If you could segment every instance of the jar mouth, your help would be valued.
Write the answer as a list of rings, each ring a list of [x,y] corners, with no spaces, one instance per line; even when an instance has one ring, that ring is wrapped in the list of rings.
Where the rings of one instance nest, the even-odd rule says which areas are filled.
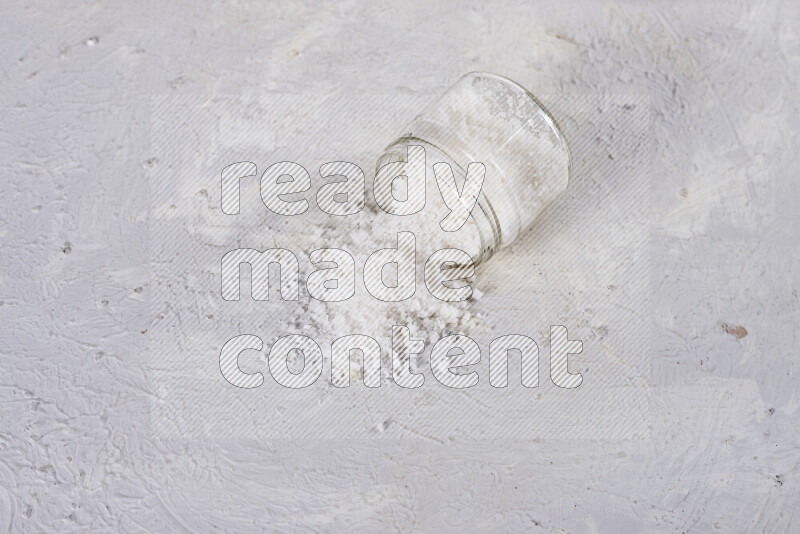
[[[489,260],[500,247],[503,235],[499,219],[489,199],[482,188],[469,215],[476,225],[480,240],[480,248],[476,257],[471,258],[475,266]],[[452,169],[459,174],[466,175],[466,169],[446,150],[429,140],[411,135],[403,135],[386,147],[384,157],[394,147],[399,145],[416,144],[429,147],[439,152],[447,158],[447,163],[456,168]],[[377,167],[379,168],[388,161],[379,159]]]
[[[571,149],[558,122],[547,108],[534,94],[519,83],[505,76],[493,73],[481,71],[472,71],[462,76],[462,78],[475,77],[482,77],[496,80],[510,86],[530,99],[542,110],[550,126],[566,148],[568,159],[568,172],[567,183],[571,182],[572,178],[573,159]]]

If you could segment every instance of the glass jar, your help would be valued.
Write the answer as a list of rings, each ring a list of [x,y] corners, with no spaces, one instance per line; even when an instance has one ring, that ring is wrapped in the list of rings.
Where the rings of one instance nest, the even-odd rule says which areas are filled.
[[[486,172],[481,192],[471,213],[471,225],[476,228],[480,243],[470,254],[475,264],[488,260],[495,252],[511,244],[521,233],[530,228],[543,209],[567,187],[571,171],[571,156],[566,140],[552,116],[530,92],[512,80],[495,74],[473,72],[465,75],[441,97],[415,118],[400,137],[390,144],[378,161],[377,169],[388,163],[406,161],[408,145],[419,145],[425,147],[427,182],[435,181],[430,169],[435,162],[449,163],[457,180],[463,180],[470,162],[484,163]]]

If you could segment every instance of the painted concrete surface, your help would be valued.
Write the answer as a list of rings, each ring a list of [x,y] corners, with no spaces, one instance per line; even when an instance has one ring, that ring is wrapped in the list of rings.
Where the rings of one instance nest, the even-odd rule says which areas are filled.
[[[798,442],[798,332],[800,321],[800,232],[798,164],[800,45],[800,7],[790,2],[605,2],[534,3],[425,2],[257,3],[73,2],[58,6],[9,0],[3,4],[0,152],[3,156],[0,274],[2,353],[0,372],[0,532],[490,531],[601,532],[790,532],[798,529],[800,446]],[[650,103],[649,338],[645,434],[615,439],[563,439],[548,433],[516,439],[433,439],[416,426],[398,430],[388,418],[376,433],[353,439],[250,438],[181,439],[154,431],[152,412],[160,397],[148,336],[153,332],[149,175],[160,164],[151,145],[150,99],[164,95],[208,98],[270,91],[305,95],[402,94],[411,100],[441,93],[462,74],[476,69],[506,74],[540,95],[646,95]],[[489,303],[504,285],[501,275],[482,289]],[[615,133],[594,139],[614,157]],[[376,126],[365,119],[346,128],[373,132]]]

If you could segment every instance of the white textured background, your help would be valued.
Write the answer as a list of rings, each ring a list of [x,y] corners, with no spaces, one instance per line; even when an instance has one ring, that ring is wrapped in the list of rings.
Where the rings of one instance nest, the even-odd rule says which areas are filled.
[[[436,531],[527,530],[586,532],[656,531],[789,532],[798,530],[800,467],[798,372],[800,307],[799,130],[800,6],[790,2],[570,3],[362,2],[291,4],[156,2],[36,3],[7,0],[1,6],[2,192],[0,275],[0,532],[142,531]],[[156,439],[149,430],[152,390],[148,375],[149,282],[147,169],[152,167],[147,111],[150,97],[167,93],[230,94],[262,88],[289,92],[368,91],[438,93],[471,69],[507,74],[537,93],[649,93],[652,106],[652,311],[649,439],[625,441],[438,442],[412,437],[344,442],[192,442]]]

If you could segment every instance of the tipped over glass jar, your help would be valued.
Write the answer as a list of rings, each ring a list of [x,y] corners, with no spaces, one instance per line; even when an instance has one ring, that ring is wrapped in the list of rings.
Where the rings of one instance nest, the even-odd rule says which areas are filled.
[[[391,163],[406,161],[409,146],[422,146],[425,150],[426,175],[433,176],[432,166],[440,161],[449,164],[457,181],[463,184],[469,163],[479,162],[485,165],[485,176],[481,190],[465,227],[460,230],[459,248],[468,253],[476,265],[486,261],[497,251],[511,244],[521,233],[530,228],[543,209],[567,188],[571,171],[571,159],[569,147],[557,123],[546,109],[529,91],[510,79],[494,74],[475,72],[464,75],[442,96],[414,119],[403,134],[390,144],[378,161],[377,170]],[[437,196],[435,181],[429,180],[428,188]]]

